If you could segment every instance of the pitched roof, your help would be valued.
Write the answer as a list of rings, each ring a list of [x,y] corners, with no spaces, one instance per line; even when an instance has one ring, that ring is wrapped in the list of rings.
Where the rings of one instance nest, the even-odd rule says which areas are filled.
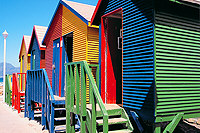
[[[38,42],[39,48],[41,51],[41,48],[46,48],[46,46],[42,44],[42,42],[47,30],[47,27],[34,25],[31,38],[30,44],[29,48],[28,53],[30,53],[30,51],[32,48],[33,42],[32,44],[34,37],[33,39],[34,36],[34,34]]]
[[[181,1],[191,2],[189,3],[199,4],[200,6],[200,0],[183,0]]]
[[[65,0],[61,0],[64,2],[68,5],[78,13],[86,19],[86,20],[91,21],[92,16],[95,9],[95,6],[85,4],[69,1]]]
[[[84,4],[70,1],[66,0],[60,0],[52,18],[49,25],[46,33],[42,42],[42,44],[44,40],[46,36],[46,35],[48,32],[49,28],[50,28],[55,16],[57,11],[58,11],[58,9],[61,4],[65,7],[67,8],[77,16],[84,22],[88,25],[89,23],[87,22],[91,21],[92,16],[95,9],[95,6]]]
[[[28,51],[30,44],[31,36],[23,35],[25,36],[23,36],[26,50],[26,51],[28,55]]]
[[[28,51],[30,44],[31,36],[24,35],[22,41],[20,50],[19,57],[20,59],[22,49],[23,43],[24,42],[26,52],[28,55]]]
[[[91,24],[95,25],[93,24],[96,24],[97,26],[100,20],[101,19],[96,17],[99,17],[97,16],[101,14],[100,13],[99,9],[104,8],[103,5],[102,7],[103,3],[104,3],[108,0],[98,0],[98,2],[94,12],[91,19]],[[200,0],[179,0],[177,1],[184,2],[185,1],[186,2],[194,4],[200,5]]]
[[[37,38],[39,45],[40,49],[41,47],[45,48],[47,46],[42,45],[42,41],[44,37],[47,30],[47,27],[34,25],[36,38]]]

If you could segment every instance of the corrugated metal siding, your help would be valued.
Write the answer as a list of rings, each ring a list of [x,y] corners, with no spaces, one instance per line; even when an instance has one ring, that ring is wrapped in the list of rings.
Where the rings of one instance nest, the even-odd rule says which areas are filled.
[[[61,5],[60,5],[51,24],[51,26],[50,26],[47,34],[46,35],[46,36],[44,40],[45,45],[46,43],[46,50],[45,55],[46,61],[45,65],[46,63],[46,69],[49,79],[49,80],[52,85],[52,68],[53,52],[53,40],[54,40],[62,36],[62,10],[63,6]]]
[[[156,78],[157,104],[157,108],[156,112],[158,116],[167,115],[174,115],[180,112],[186,113],[199,113],[200,107],[200,102],[199,98],[200,94],[200,37],[200,26],[199,22],[196,22],[192,20],[185,20],[181,18],[176,17],[158,13],[156,16]]]
[[[63,7],[63,14],[62,21],[63,19],[62,28],[62,35],[64,35],[68,33],[73,32],[73,62],[79,61],[86,60],[86,53],[87,35],[87,27],[86,23],[85,23],[79,18],[75,15],[69,10],[65,7]]]
[[[153,119],[154,111],[154,78],[153,47],[153,39],[154,35],[153,28],[153,18],[152,1],[146,0],[140,1],[142,0],[134,0],[136,1],[128,0],[109,0],[106,10],[103,14],[106,14],[115,10],[122,7],[123,9],[123,106],[130,109],[134,109],[144,120],[146,119],[151,120]]]
[[[41,51],[40,51],[38,43],[36,37],[34,36],[33,44],[32,49],[33,52],[35,49],[35,70],[41,69],[40,68],[40,63]],[[32,56],[32,58],[33,58],[33,57]]]
[[[97,28],[93,28],[89,27],[88,30],[88,37],[87,41],[88,39],[87,54],[87,62],[91,64],[96,64],[98,63],[99,55],[99,29]]]

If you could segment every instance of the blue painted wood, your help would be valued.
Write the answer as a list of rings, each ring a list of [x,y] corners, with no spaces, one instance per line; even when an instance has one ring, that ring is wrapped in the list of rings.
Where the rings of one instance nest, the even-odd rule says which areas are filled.
[[[51,118],[50,123],[50,133],[53,133],[54,131],[54,106],[51,102],[51,113],[50,120]]]
[[[60,38],[55,40],[54,40],[53,44],[54,43],[53,53],[54,55],[53,59],[54,57],[53,63],[55,66],[55,70],[53,70],[53,72],[52,77],[53,75],[54,87],[53,85],[55,92],[54,94],[58,96],[59,94],[59,75],[60,71],[59,73],[60,67]]]
[[[31,70],[35,70],[40,69],[40,65],[41,51],[40,51],[38,42],[36,37],[34,34],[33,38],[34,37],[33,41],[33,45],[31,49],[31,64],[32,62],[31,66]],[[33,60],[35,54],[35,68],[33,68]],[[34,50],[34,54],[33,52]]]
[[[153,5],[153,1],[149,0],[143,0],[145,1],[138,0],[132,1],[134,0],[111,0],[107,1],[104,1],[105,8],[102,8],[101,15],[102,16],[120,8],[123,8],[123,106],[128,109],[133,110],[144,120],[148,120],[153,121],[154,117],[154,85],[154,60],[153,51],[154,51],[153,47],[154,41],[153,42],[154,36],[154,31],[153,26],[154,28],[153,20],[154,22]],[[101,48],[101,41],[99,47]],[[100,70],[101,72],[101,67]]]
[[[53,107],[49,105],[56,103],[55,102],[55,101],[49,80],[46,73],[45,69],[41,69],[37,70],[28,70],[27,73],[27,85],[25,101],[27,101],[27,104],[24,105],[28,107],[24,107],[27,108],[27,112],[24,113],[27,113],[28,118],[34,119],[34,109],[30,107],[33,106],[35,102],[43,104],[42,105],[42,116],[41,121],[42,119],[42,125],[45,125],[45,128],[49,127],[52,121],[49,120],[51,120],[50,117],[51,112],[52,114],[50,107]],[[51,115],[52,116],[51,119],[53,116]]]
[[[99,92],[101,96],[101,49],[100,51],[101,47],[101,23],[99,26]]]

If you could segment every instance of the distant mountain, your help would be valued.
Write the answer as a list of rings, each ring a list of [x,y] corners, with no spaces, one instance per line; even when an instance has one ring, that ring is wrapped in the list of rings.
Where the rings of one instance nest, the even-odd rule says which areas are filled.
[[[20,71],[20,67],[15,67],[11,64],[10,63],[6,63],[6,74],[19,73]],[[0,77],[3,77],[3,63],[0,63]]]

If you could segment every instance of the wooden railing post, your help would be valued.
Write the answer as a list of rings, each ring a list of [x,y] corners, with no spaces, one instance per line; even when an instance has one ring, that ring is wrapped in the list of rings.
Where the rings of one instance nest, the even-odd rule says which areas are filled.
[[[84,65],[85,64],[81,63],[81,131],[82,133],[86,131],[86,126],[85,128],[86,122],[86,93],[85,78]]]
[[[70,66],[66,66],[66,78],[67,76],[66,81],[66,99],[65,103],[66,111],[66,132],[68,133],[69,132],[70,133],[70,98],[71,100],[70,96],[72,96],[70,94],[70,89],[71,91],[70,87],[71,89],[70,83],[70,79],[69,79],[71,72],[69,75],[70,70],[68,70],[72,68]]]

